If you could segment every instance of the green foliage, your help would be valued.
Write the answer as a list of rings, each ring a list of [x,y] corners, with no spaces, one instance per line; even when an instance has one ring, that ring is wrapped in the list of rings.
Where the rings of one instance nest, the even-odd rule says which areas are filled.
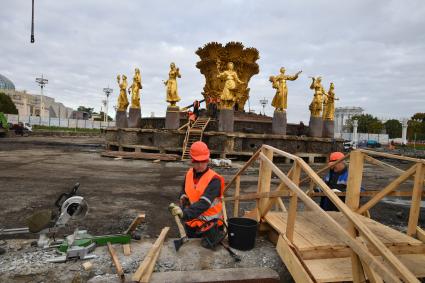
[[[94,109],[95,108],[90,108],[83,106],[79,106],[77,109],[77,111],[80,111],[89,113],[89,117],[91,117],[93,113]]]
[[[362,133],[367,133],[380,134],[382,131],[384,127],[383,123],[376,117],[373,116],[369,114],[361,114],[363,115],[358,115],[354,116],[349,120],[347,121],[347,125],[350,131],[354,130],[353,129],[353,122],[354,120],[358,120],[358,127],[357,132]]]
[[[388,134],[390,139],[396,138],[400,138],[402,135],[402,126],[401,122],[395,119],[390,119],[384,123],[384,126],[387,134]]]
[[[4,93],[0,93],[0,112],[2,112],[6,114],[18,114],[18,111],[15,105],[10,97]]]
[[[70,132],[87,132],[100,133],[101,131],[100,129],[82,128],[73,128],[63,127],[51,126],[33,125],[33,131],[51,131]]]
[[[415,113],[408,122],[408,126],[407,133],[408,140],[425,140],[425,113]]]

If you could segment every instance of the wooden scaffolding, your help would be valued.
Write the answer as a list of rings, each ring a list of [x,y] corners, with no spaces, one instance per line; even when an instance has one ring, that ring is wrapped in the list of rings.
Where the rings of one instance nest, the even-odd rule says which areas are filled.
[[[425,277],[425,231],[417,226],[419,217],[421,199],[424,194],[423,190],[425,169],[425,160],[406,157],[365,150],[355,150],[333,164],[349,159],[349,173],[347,187],[347,192],[336,193],[330,189],[318,174],[327,170],[330,166],[323,168],[316,173],[301,158],[264,144],[237,173],[226,186],[226,191],[235,184],[234,196],[225,197],[225,202],[234,201],[233,216],[240,216],[240,201],[256,200],[255,208],[244,215],[260,220],[260,230],[268,234],[270,239],[274,242],[278,253],[296,282],[340,282],[344,281],[363,282],[419,282],[417,278]],[[406,196],[412,197],[406,235],[369,218],[368,210],[385,197]],[[401,175],[381,190],[360,192],[365,161],[396,172]],[[241,194],[241,177],[244,171],[257,160],[260,162],[257,192]],[[325,212],[311,197],[326,196],[338,207],[338,212]],[[412,166],[405,171],[374,158],[377,156],[413,162]],[[286,157],[293,161],[292,167],[286,174],[273,163],[273,155]],[[413,189],[409,191],[396,191],[400,184],[409,179],[413,179]],[[273,175],[280,180],[276,190],[271,189]],[[301,184],[310,181],[310,189],[301,190]],[[360,205],[360,197],[371,197],[365,204]],[[313,192],[312,187],[320,187],[321,193]],[[337,196],[346,196],[345,203]],[[289,204],[287,208],[282,198],[286,199]],[[302,174],[307,176],[301,180]]]

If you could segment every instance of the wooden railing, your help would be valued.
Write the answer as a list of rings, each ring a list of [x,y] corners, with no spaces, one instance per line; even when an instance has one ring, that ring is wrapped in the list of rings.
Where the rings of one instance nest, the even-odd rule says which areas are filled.
[[[350,247],[352,252],[351,257],[354,282],[361,282],[365,280],[365,275],[373,282],[381,282],[380,277],[387,282],[400,282],[400,279],[406,282],[419,282],[416,278],[361,220],[357,214],[365,212],[372,207],[384,197],[394,195],[412,196],[412,203],[410,211],[407,234],[418,237],[424,237],[423,231],[417,226],[424,179],[425,164],[424,160],[401,156],[397,156],[365,150],[355,150],[348,155],[318,171],[323,172],[333,165],[349,158],[349,174],[346,193],[335,193],[330,188],[301,158],[291,154],[264,144],[237,173],[226,186],[226,191],[234,184],[236,185],[234,197],[225,197],[226,201],[234,200],[233,215],[237,217],[241,200],[256,200],[256,208],[252,211],[255,218],[261,221],[276,203],[283,210],[287,210],[286,233],[281,236],[290,246],[294,246],[294,231],[298,205],[299,200],[303,202],[305,207],[321,216],[338,236],[340,240]],[[366,192],[362,194],[374,195],[367,203],[359,208],[364,160],[402,174],[381,191]],[[328,214],[310,197],[316,193],[310,192],[310,196],[300,188],[300,184],[309,181],[322,190],[321,195],[327,196],[338,209],[349,221],[348,229],[344,228]],[[256,193],[245,194],[241,195],[241,176],[256,160],[260,160],[258,180],[258,189]],[[369,155],[393,158],[414,162],[413,166],[405,171],[375,159]],[[273,155],[283,156],[293,161],[293,166],[286,174],[273,163]],[[394,192],[400,183],[414,176],[414,185],[412,193],[402,192]],[[278,177],[281,183],[275,191],[270,191],[272,174]],[[385,265],[369,251],[368,247],[372,248],[385,260]],[[284,206],[281,197],[286,197],[290,198],[288,209]],[[345,204],[337,195],[346,195]],[[299,180],[302,173],[308,175],[303,180]]]

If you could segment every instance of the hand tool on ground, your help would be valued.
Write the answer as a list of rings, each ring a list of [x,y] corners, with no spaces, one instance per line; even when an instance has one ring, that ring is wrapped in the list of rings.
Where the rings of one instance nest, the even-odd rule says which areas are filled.
[[[181,222],[179,217],[176,214],[174,217],[179,230],[180,235],[180,239],[174,240],[174,242],[175,250],[178,251],[183,244],[188,240],[185,230]]]
[[[241,260],[241,259],[237,254],[233,252],[227,244],[223,243],[223,241],[221,241],[220,244],[228,251],[230,255],[234,260],[236,262],[240,262]]]

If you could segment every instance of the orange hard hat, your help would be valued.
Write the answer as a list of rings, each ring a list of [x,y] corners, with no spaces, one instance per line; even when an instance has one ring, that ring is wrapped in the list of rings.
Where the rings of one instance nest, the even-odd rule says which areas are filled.
[[[210,156],[210,152],[207,145],[203,142],[201,141],[197,141],[191,145],[190,151],[190,155],[193,160],[196,161],[206,161],[208,160]]]
[[[330,162],[332,162],[340,159],[344,157],[345,155],[341,152],[333,152],[330,154],[329,161]]]

